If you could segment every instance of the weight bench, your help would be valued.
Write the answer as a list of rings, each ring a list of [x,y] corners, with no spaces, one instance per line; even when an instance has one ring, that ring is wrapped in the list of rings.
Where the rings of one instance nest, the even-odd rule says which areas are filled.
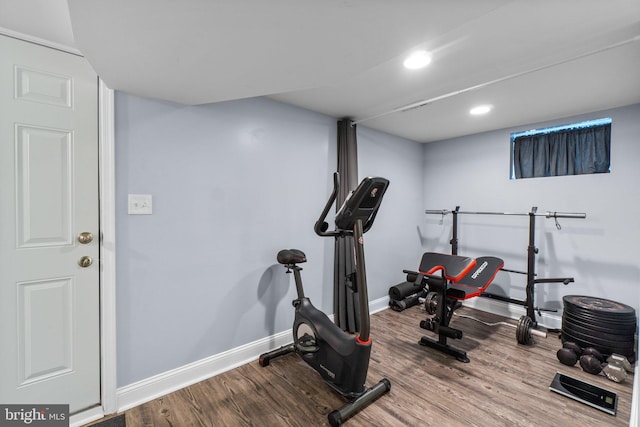
[[[429,291],[425,300],[425,307],[428,313],[436,315],[420,322],[420,327],[437,333],[439,337],[437,341],[425,336],[420,339],[421,345],[430,347],[455,357],[466,364],[470,361],[465,352],[447,344],[447,338],[461,339],[463,335],[462,331],[449,326],[454,311],[462,305],[461,301],[479,296],[486,290],[504,264],[502,259],[495,257],[483,257],[475,258],[428,252],[422,255],[419,271],[428,286]],[[435,274],[440,271],[440,275]]]

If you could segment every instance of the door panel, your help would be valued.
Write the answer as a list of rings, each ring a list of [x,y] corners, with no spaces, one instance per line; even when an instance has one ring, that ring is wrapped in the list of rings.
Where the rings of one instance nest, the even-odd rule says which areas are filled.
[[[18,359],[19,387],[32,383],[68,373],[73,369],[72,356],[72,328],[73,322],[71,316],[73,305],[72,297],[74,293],[72,288],[73,282],[71,278],[60,278],[55,279],[18,283],[17,327],[18,333]]]
[[[18,248],[69,245],[73,243],[71,234],[72,224],[73,189],[72,156],[72,132],[68,130],[49,129],[17,124],[15,128],[16,144],[16,180],[17,204],[16,209]]]
[[[98,147],[97,77],[84,58],[0,35],[0,344],[0,402],[28,404],[69,404],[72,413],[100,404],[99,308]],[[79,243],[77,235],[88,231],[96,238],[88,243]],[[90,257],[92,262],[84,266],[79,265],[81,257]]]

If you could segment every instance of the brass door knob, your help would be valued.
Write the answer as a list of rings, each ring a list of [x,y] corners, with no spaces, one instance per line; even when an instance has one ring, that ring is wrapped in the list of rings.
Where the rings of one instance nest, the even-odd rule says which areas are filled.
[[[82,244],[87,244],[91,242],[93,240],[93,236],[91,232],[83,232],[79,234],[77,238],[78,242]]]
[[[89,256],[84,256],[80,258],[78,262],[79,265],[84,268],[88,267],[93,264],[93,259]]]

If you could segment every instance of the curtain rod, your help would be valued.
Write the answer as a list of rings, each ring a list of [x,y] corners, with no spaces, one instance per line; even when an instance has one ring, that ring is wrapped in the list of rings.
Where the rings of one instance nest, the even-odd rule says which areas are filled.
[[[640,40],[640,35],[629,39],[609,45],[599,49],[582,54],[557,62],[547,65],[542,66],[529,70],[513,74],[459,90],[451,92],[435,97],[419,101],[385,112],[353,121],[352,125],[358,124],[400,112],[404,112],[423,107],[438,101],[483,88],[512,79],[574,61],[580,59],[609,50]]]

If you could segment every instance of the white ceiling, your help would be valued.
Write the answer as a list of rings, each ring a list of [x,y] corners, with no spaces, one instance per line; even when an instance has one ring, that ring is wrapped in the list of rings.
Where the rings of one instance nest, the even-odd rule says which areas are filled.
[[[58,43],[83,53],[109,87],[141,96],[189,104],[202,104],[262,95],[338,118],[349,117],[362,125],[421,142],[426,142],[571,116],[640,102],[640,1],[636,0],[393,0],[235,0],[0,0],[0,27]],[[423,70],[406,70],[401,65],[406,54],[418,48],[432,52],[433,63]],[[495,106],[488,116],[470,117],[468,109],[483,102]]]

